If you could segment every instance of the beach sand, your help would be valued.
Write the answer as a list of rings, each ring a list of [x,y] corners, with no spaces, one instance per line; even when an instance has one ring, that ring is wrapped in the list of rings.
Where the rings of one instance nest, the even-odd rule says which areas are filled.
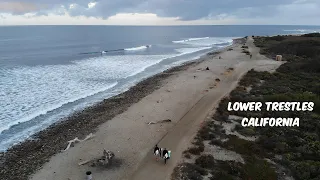
[[[247,44],[253,56],[251,60],[248,55],[242,53],[242,44],[236,44],[232,46],[233,50],[229,51],[225,50],[218,55],[212,56],[206,56],[204,61],[194,64],[183,71],[176,72],[161,82],[161,87],[131,106],[124,112],[99,126],[98,130],[94,133],[95,137],[86,141],[77,144],[69,149],[68,151],[59,153],[54,156],[37,172],[30,178],[34,180],[77,180],[86,179],[85,171],[92,171],[93,178],[97,180],[135,179],[140,180],[148,179],[159,180],[169,179],[173,169],[181,160],[182,151],[186,149],[199,128],[201,124],[214,109],[221,99],[234,89],[242,76],[248,71],[253,68],[257,70],[274,70],[283,63],[268,59],[258,53],[260,50],[253,45],[253,39],[249,38]],[[92,159],[101,156],[104,149],[114,151],[116,158],[122,160],[118,167],[113,167],[109,169],[103,169],[86,165],[78,166],[79,162]],[[162,161],[156,162],[153,156],[152,151],[155,143],[172,151],[172,157],[165,166]],[[171,122],[155,124],[148,124],[149,122],[154,121],[166,120],[170,118]],[[218,59],[220,55],[223,59]],[[209,66],[209,70],[204,69]],[[220,81],[216,80],[218,77]]]

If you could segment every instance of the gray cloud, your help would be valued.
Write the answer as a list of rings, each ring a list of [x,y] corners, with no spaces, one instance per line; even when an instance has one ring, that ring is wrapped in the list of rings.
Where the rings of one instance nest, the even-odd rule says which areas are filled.
[[[73,16],[77,16],[81,15],[88,16],[107,18],[118,13],[140,13],[144,12],[151,13],[155,13],[159,16],[164,17],[178,17],[182,20],[195,20],[206,17],[221,17],[231,15],[241,18],[256,17],[269,17],[286,9],[280,9],[275,7],[284,6],[294,4],[305,4],[309,3],[320,4],[319,0],[241,0],[243,1],[235,0],[96,0],[97,4],[94,8],[88,8],[88,3],[89,3],[95,0],[18,0],[20,1],[11,0],[9,4],[11,3],[10,7],[4,8],[0,8],[0,12],[8,12],[16,14],[21,14],[29,12],[35,12],[39,15],[44,15],[59,7],[64,6],[69,14]],[[77,4],[74,8],[69,9],[70,4],[74,3]],[[9,2],[7,0],[0,0],[0,5],[2,3]],[[55,11],[56,15],[63,12]]]

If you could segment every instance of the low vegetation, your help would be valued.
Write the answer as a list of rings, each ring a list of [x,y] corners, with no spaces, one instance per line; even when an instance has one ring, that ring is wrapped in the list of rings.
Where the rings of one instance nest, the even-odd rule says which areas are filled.
[[[298,180],[313,180],[320,179],[320,36],[316,33],[300,36],[293,36],[255,37],[255,45],[261,47],[261,52],[270,57],[279,54],[283,55],[283,59],[289,62],[280,66],[275,73],[263,72],[258,72],[251,69],[241,80],[237,88],[231,92],[229,97],[222,99],[211,121],[207,122],[203,128],[199,131],[195,139],[194,146],[185,152],[195,160],[193,165],[177,166],[172,176],[175,179],[203,179],[205,176],[211,180],[233,180],[240,179],[263,180],[269,180],[284,179],[284,175],[291,176]],[[233,130],[234,131],[246,137],[258,136],[257,141],[250,141],[242,139],[234,135],[226,135],[221,123],[230,123],[229,115],[234,115],[244,117],[300,117],[300,127],[281,127],[245,128],[237,124]],[[263,109],[259,112],[231,112],[227,111],[227,103],[236,101],[243,102],[261,101],[260,102],[272,101],[276,102],[283,101],[295,101],[293,102],[311,101],[315,103],[314,111],[310,112],[268,112]],[[243,159],[245,163],[233,161],[223,161],[215,159],[211,154],[204,153],[205,145],[204,141],[208,141],[210,146],[214,145],[238,153]],[[246,91],[249,86],[251,91]],[[180,178],[183,174],[185,178]]]
[[[242,53],[244,53],[248,55],[250,55],[250,52],[247,50],[242,50]]]
[[[320,37],[320,33],[311,33],[309,34],[305,34],[301,36],[303,37]]]

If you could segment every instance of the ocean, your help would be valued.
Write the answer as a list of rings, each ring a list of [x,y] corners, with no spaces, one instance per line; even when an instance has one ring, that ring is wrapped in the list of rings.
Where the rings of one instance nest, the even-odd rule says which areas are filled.
[[[211,51],[220,49],[232,44],[232,39],[249,35],[301,34],[320,31],[320,26],[152,26],[38,26],[2,26],[0,30],[0,151],[4,151],[11,146],[24,140],[54,123],[77,111],[125,91],[143,79],[161,72],[169,68],[197,58]]]

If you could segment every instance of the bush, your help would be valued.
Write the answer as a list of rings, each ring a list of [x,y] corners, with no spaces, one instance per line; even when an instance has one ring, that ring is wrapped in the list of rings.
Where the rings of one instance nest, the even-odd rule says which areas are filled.
[[[193,147],[190,148],[186,151],[189,152],[191,154],[196,155],[200,155],[204,150],[204,145],[202,142],[198,144]]]
[[[172,178],[175,179],[184,179],[197,180],[201,180],[204,178],[201,176],[205,176],[208,175],[208,172],[204,169],[194,164],[186,163],[182,163],[184,164],[181,164],[174,169],[174,173],[172,174]]]
[[[278,36],[280,35],[276,36],[270,37],[267,39],[278,41],[282,41],[286,39],[284,36]]]
[[[291,171],[294,173],[295,177],[297,177],[297,180],[299,180],[312,179],[310,180],[316,179],[320,177],[320,162],[314,161],[304,161],[300,162],[290,162],[292,163],[290,166]]]
[[[246,128],[245,128],[238,130],[239,133],[245,136],[253,136],[257,135],[257,133],[253,127],[248,127]]]
[[[247,155],[253,155],[264,156],[265,154],[265,152],[259,146],[255,144],[255,142],[248,141],[241,139],[234,135],[230,135],[228,136],[229,140],[225,142],[224,142],[222,147],[236,152],[240,154]]]
[[[184,156],[185,158],[190,159],[191,159],[191,155],[187,153],[185,153]]]
[[[218,172],[211,177],[210,180],[234,180],[233,176],[232,176],[227,173],[223,171],[220,171]]]
[[[320,33],[311,33],[307,34],[301,35],[303,37],[320,37]]]
[[[196,159],[195,164],[203,168],[208,169],[213,169],[214,167],[214,162],[215,164],[214,157],[211,155],[204,155],[200,156],[200,157]]]
[[[244,168],[244,173],[243,171],[242,179],[263,180],[277,180],[277,175],[275,171],[266,160],[257,159],[253,157],[247,157],[246,160],[246,162],[243,168]]]
[[[223,142],[222,141],[217,139],[214,139],[210,141],[211,146],[212,145],[221,146],[223,145]]]
[[[205,127],[203,127],[199,130],[198,135],[201,139],[206,140],[210,140],[215,138],[215,136],[212,132],[211,134],[211,128],[205,125],[203,126]]]
[[[248,55],[250,55],[250,52],[247,50],[243,50],[242,53],[244,53]]]

